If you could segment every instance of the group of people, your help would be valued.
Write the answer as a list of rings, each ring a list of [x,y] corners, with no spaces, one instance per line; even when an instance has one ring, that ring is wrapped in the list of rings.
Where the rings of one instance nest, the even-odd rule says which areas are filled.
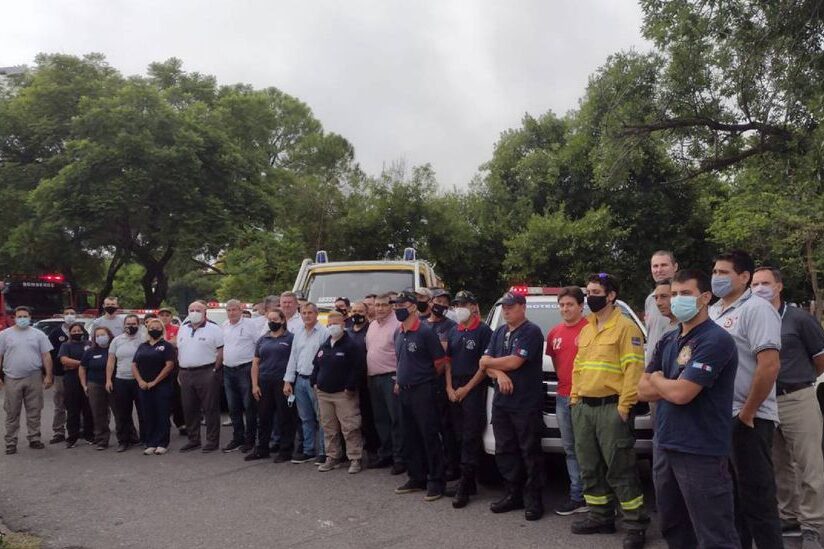
[[[560,515],[585,514],[570,526],[575,535],[615,533],[616,510],[623,516],[625,549],[644,547],[649,516],[636,466],[634,418],[640,400],[652,403],[655,432],[653,474],[662,533],[670,547],[781,547],[788,532],[802,536],[804,549],[820,548],[819,532],[824,524],[824,462],[821,414],[812,385],[824,368],[824,331],[811,315],[783,301],[780,270],[756,265],[747,253],[735,251],[717,256],[711,273],[679,268],[671,251],[655,252],[650,266],[656,284],[644,307],[648,337],[618,308],[619,282],[607,272],[591,275],[584,289],[565,286],[557,296],[562,322],[546,335],[528,319],[525,296],[506,292],[501,301],[503,324],[494,331],[481,320],[478,300],[471,292],[421,288],[364,297],[358,301],[338,297],[323,326],[316,305],[291,292],[267,297],[250,318],[236,299],[226,303],[227,319],[220,327],[208,319],[204,302],[193,302],[181,327],[171,324],[171,310],[160,310],[157,318],[119,317],[117,300],[108,297],[88,336],[71,309],[64,311],[64,325],[49,338],[30,327],[30,310],[18,306],[15,326],[0,333],[0,371],[5,374],[6,454],[16,453],[21,405],[27,412],[29,447],[40,450],[40,415],[44,388],[60,383],[66,418],[55,417],[53,442],[75,447],[81,436],[101,450],[109,447],[109,411],[114,411],[118,452],[140,443],[148,456],[168,452],[171,416],[188,438],[180,452],[220,449],[220,400],[225,393],[233,432],[222,452],[240,451],[248,461],[314,462],[322,473],[347,465],[350,475],[368,468],[389,468],[392,475],[408,475],[396,494],[423,492],[427,502],[449,495],[455,508],[464,508],[476,493],[485,426],[491,421],[495,442],[495,458],[506,492],[489,506],[494,514],[522,509],[527,521],[543,517],[543,356],[550,355],[558,380],[556,410],[570,482],[570,499],[555,510]],[[486,394],[490,381],[494,388],[491,417],[487,418]]]

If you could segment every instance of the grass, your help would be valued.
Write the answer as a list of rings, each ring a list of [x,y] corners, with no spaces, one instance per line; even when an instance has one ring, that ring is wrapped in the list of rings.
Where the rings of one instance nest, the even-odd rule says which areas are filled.
[[[41,549],[41,539],[30,534],[22,533],[12,533],[0,533],[0,549]]]

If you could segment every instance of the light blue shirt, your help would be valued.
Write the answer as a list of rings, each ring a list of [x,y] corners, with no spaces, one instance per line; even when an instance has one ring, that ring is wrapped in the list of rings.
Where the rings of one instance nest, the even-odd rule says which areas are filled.
[[[329,336],[328,329],[317,322],[311,331],[307,332],[305,326],[295,332],[294,339],[286,373],[283,381],[294,384],[297,374],[307,376],[311,375],[314,367],[313,361],[320,347],[326,340]]]

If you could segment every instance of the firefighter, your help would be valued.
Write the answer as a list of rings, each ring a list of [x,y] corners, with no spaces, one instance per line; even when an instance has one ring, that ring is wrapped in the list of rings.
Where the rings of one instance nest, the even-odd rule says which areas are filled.
[[[615,499],[620,505],[627,530],[623,545],[625,549],[637,549],[644,546],[646,529],[649,522],[640,481],[636,468],[631,410],[638,400],[637,387],[644,369],[643,334],[615,305],[619,289],[617,281],[606,272],[590,276],[587,286],[587,303],[592,313],[587,318],[588,323],[580,333],[578,353],[574,363],[571,399],[575,449],[581,471],[585,501],[591,510],[588,517],[573,524],[571,529],[574,534],[614,533]]]

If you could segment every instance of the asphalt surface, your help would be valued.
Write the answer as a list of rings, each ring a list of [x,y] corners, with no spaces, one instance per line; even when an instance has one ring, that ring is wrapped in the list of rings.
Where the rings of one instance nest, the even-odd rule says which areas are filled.
[[[395,495],[392,491],[406,479],[390,475],[385,468],[349,475],[344,468],[320,474],[312,464],[274,464],[270,461],[244,462],[240,453],[178,453],[185,440],[173,430],[171,450],[166,456],[144,456],[138,447],[117,455],[112,448],[102,452],[84,444],[68,450],[62,443],[39,451],[28,449],[23,422],[17,455],[0,455],[0,518],[12,530],[28,531],[43,538],[45,548],[179,548],[314,547],[357,548],[503,547],[514,548],[580,547],[621,548],[621,529],[616,535],[574,536],[568,530],[576,517],[559,517],[549,511],[541,521],[526,522],[521,511],[496,516],[488,510],[488,503],[500,496],[500,488],[484,486],[466,509],[454,510],[448,498],[426,504],[421,493]],[[562,460],[550,459],[548,465],[549,482],[544,495],[548,511],[565,499],[566,483]],[[51,437],[52,403],[47,402],[42,421],[44,443]],[[653,516],[648,547],[664,547]],[[222,443],[229,441],[230,427],[222,428]]]

